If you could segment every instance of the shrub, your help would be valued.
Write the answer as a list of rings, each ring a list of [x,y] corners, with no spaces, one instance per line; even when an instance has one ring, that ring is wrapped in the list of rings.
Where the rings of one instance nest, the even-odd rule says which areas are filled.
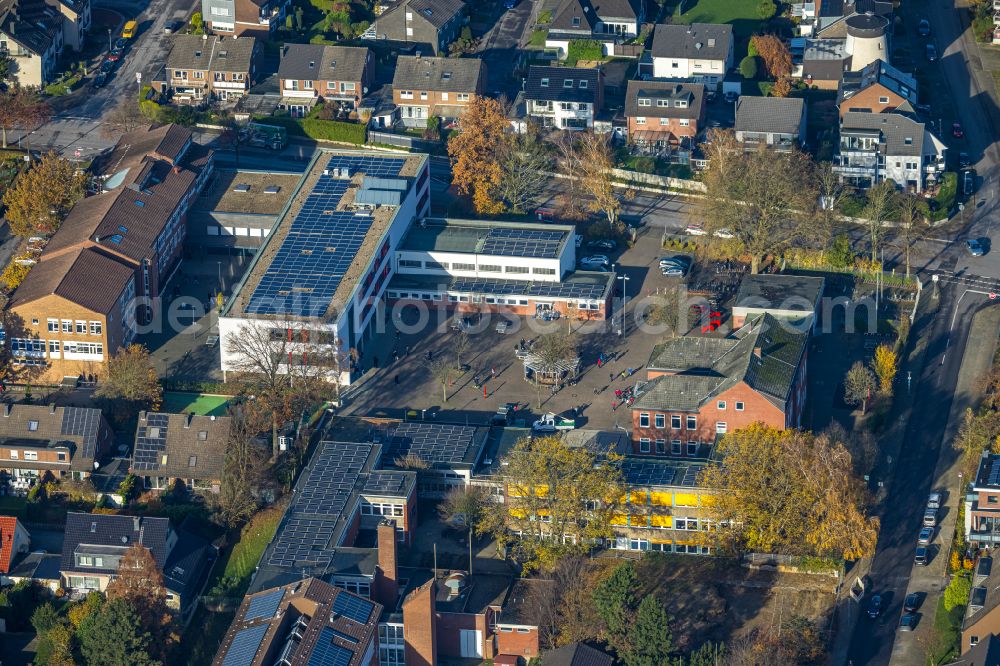
[[[603,59],[603,48],[601,43],[595,40],[570,40],[568,50],[568,60],[577,61],[596,61]]]
[[[651,174],[656,171],[656,159],[649,156],[642,156],[636,158],[634,162],[634,170],[638,172]]]
[[[547,24],[551,23],[552,19],[552,10],[545,10],[539,13],[537,21],[538,24]]]
[[[0,280],[11,292],[19,286],[31,269],[31,265],[18,264],[16,260],[12,260],[0,275]]]
[[[947,172],[943,174],[938,194],[933,199],[936,205],[935,213],[943,211],[944,215],[935,219],[942,219],[946,217],[955,204],[958,187],[958,174],[954,172]]]
[[[776,6],[773,0],[759,0],[756,9],[757,16],[763,21],[768,21],[776,14]]]
[[[747,56],[740,62],[739,69],[741,75],[746,79],[755,79],[758,72],[757,58],[754,56]]]
[[[856,257],[855,253],[852,251],[849,238],[843,234],[837,236],[833,241],[832,245],[826,252],[826,260],[830,266],[841,269],[848,268],[854,264]]]
[[[944,596],[944,606],[945,610],[951,612],[955,607],[964,606],[968,603],[969,595],[971,591],[971,582],[967,574],[962,574],[954,576],[945,591]]]
[[[285,127],[289,134],[304,136],[316,140],[339,142],[357,145],[364,145],[366,138],[366,128],[359,124],[313,118],[297,119],[286,117],[272,117],[265,119],[268,123]]]

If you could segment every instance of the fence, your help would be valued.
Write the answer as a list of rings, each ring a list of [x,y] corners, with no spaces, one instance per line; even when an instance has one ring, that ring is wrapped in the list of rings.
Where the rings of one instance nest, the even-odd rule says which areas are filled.
[[[371,130],[368,133],[367,143],[372,144],[382,144],[423,151],[430,151],[436,149],[440,145],[438,142],[430,141],[411,136]]]
[[[783,554],[757,553],[745,553],[741,559],[742,565],[749,568],[769,568],[789,572],[811,573],[840,578],[843,576],[843,562],[831,559],[815,557],[807,557]]]
[[[673,178],[623,169],[613,168],[611,171],[613,177],[629,181],[630,182],[668,189],[693,191],[698,192],[706,192],[705,184],[699,181]]]

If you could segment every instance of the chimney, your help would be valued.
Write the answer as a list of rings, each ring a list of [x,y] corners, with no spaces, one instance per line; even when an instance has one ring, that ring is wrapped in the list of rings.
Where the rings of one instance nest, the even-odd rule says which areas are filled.
[[[398,600],[397,546],[396,537],[396,525],[392,520],[384,519],[377,527],[377,541],[378,563],[375,579],[375,589],[376,601],[382,604],[388,612],[393,612],[397,606]]]
[[[136,516],[133,516],[133,530],[136,532],[140,531],[140,517]]]
[[[753,352],[754,354],[758,359],[762,357],[762,347],[760,346],[755,346]]]
[[[10,416],[12,407],[12,403],[8,401],[9,402],[4,402],[3,407],[3,415],[5,418]]]
[[[435,600],[436,592],[436,581],[432,579],[409,594],[403,603],[404,643],[404,663],[408,666],[435,666],[438,662],[437,656]]]
[[[56,410],[56,405],[54,402],[49,404],[49,413],[51,414],[55,414]]]
[[[139,414],[139,422],[144,423],[146,422],[147,414],[145,410],[141,410]]]
[[[186,429],[190,428],[191,423],[194,415],[194,412],[190,412],[185,415],[184,428]]]

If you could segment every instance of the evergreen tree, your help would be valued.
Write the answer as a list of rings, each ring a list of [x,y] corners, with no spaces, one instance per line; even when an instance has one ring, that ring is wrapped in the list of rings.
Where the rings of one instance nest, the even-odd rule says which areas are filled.
[[[77,634],[81,647],[81,652],[87,666],[160,666],[159,662],[150,657],[151,635],[140,628],[140,619],[125,599],[116,599],[106,603],[100,610],[87,618],[81,625]]]
[[[599,584],[592,594],[595,608],[605,625],[608,642],[621,653],[626,652],[626,642],[631,624],[636,602],[635,593],[637,578],[633,563],[627,562],[618,566],[611,575]]]
[[[653,594],[644,597],[639,604],[634,625],[631,632],[632,646],[624,655],[624,661],[627,666],[658,666],[669,662],[670,653],[674,650],[673,642],[666,610]]]

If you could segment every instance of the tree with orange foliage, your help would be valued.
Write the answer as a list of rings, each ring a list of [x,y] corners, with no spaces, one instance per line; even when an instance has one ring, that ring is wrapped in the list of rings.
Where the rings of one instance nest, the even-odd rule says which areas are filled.
[[[461,194],[471,195],[476,212],[480,214],[494,214],[503,212],[505,207],[498,191],[503,175],[501,163],[508,123],[501,101],[492,98],[476,97],[468,107],[459,122],[460,131],[451,137],[448,144],[448,153],[452,163],[453,183]]]
[[[769,34],[767,35],[753,35],[752,40],[753,45],[764,64],[770,78],[778,80],[791,74],[792,68],[792,59],[789,49],[782,39],[775,35]]]
[[[153,639],[151,645],[166,652],[167,644],[172,616],[166,605],[166,590],[162,573],[149,549],[137,543],[129,547],[121,559],[115,576],[106,589],[107,600],[121,599],[127,603],[140,619],[141,629],[149,632]]]
[[[783,77],[778,79],[775,83],[770,92],[771,96],[781,98],[788,97],[792,90],[791,83],[787,77]]]

